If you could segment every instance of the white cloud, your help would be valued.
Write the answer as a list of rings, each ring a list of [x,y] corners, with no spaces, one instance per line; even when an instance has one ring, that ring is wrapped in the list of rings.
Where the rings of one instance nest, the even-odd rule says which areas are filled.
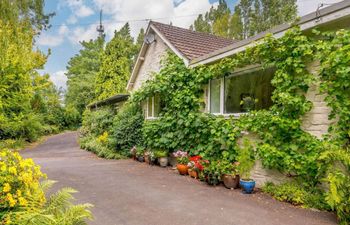
[[[75,0],[66,0],[65,2],[71,10],[74,15],[81,18],[89,16],[93,14],[95,12],[92,9],[84,4],[83,1]]]
[[[69,31],[68,27],[64,24],[63,25],[59,27],[57,34],[51,34],[45,33],[45,32],[40,35],[37,41],[37,44],[43,46],[53,47],[58,46],[63,43],[65,37],[69,32]]]
[[[94,13],[92,9],[84,5],[80,6],[75,12],[75,14],[79,17],[86,17],[92,15]]]
[[[68,71],[60,70],[62,71],[57,71],[50,75],[51,82],[52,81],[58,88],[63,87],[61,88],[66,89],[66,86],[67,78],[65,74]]]
[[[84,41],[88,41],[91,39],[95,39],[98,35],[97,31],[96,30],[96,25],[93,24],[86,28],[82,27],[77,27],[71,31],[68,37],[72,44],[79,44],[79,42]]]
[[[305,15],[316,11],[321,3],[325,4],[324,5],[322,8],[329,6],[331,4],[337,3],[343,0],[297,0],[298,10],[298,14],[299,16],[303,16]]]
[[[53,35],[45,34],[41,34],[37,41],[37,44],[43,46],[54,47],[59,45],[62,44],[64,39],[61,37]]]
[[[67,19],[67,23],[70,24],[76,24],[78,21],[77,17],[74,15],[72,15]]]
[[[187,28],[191,25],[198,14],[206,12],[212,5],[211,5],[208,0],[147,0],[149,1],[142,0],[93,0],[97,8],[102,8],[104,13],[109,15],[111,19],[105,22],[105,28],[107,36],[112,37],[114,30],[119,29],[124,25],[126,21],[130,21],[131,32],[132,36],[136,37],[141,27],[145,27],[149,23],[146,21],[136,21],[134,20],[153,19],[160,22],[167,23],[171,22],[176,26]]]

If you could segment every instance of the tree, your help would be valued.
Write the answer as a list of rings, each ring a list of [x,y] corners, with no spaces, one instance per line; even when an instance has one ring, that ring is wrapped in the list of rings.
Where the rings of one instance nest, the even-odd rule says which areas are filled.
[[[286,23],[291,21],[296,18],[297,13],[297,9],[296,0],[249,0],[243,8],[247,11],[241,16],[247,17],[243,21],[243,25],[245,24],[248,26],[243,26],[246,31],[246,37],[248,37],[264,31],[269,29],[280,24]],[[239,5],[246,1],[242,0]],[[247,23],[247,19],[249,22]]]
[[[46,61],[46,57],[40,51],[33,51],[33,32],[29,32],[26,26],[21,23],[14,27],[9,23],[5,23],[0,20],[0,91],[0,139],[22,137],[31,140],[36,138],[38,130],[35,126],[39,124],[36,116],[34,114],[31,109],[31,101],[33,97],[32,75],[36,69],[41,69]]]
[[[204,16],[202,14],[198,16],[191,28],[197,31],[215,34],[215,35],[227,38],[241,39],[245,39],[256,34],[283,23],[290,22],[296,18],[297,12],[296,0],[240,0],[238,5],[236,5],[232,13],[224,0],[220,0],[217,8],[212,7]]]
[[[104,40],[101,38],[95,40],[85,41],[81,42],[82,48],[79,53],[72,57],[68,63],[66,75],[68,79],[67,84],[67,91],[65,95],[65,104],[72,112],[77,111],[81,115],[85,109],[88,104],[92,102],[95,98],[95,81],[97,74],[100,69],[100,56],[103,51]]]
[[[15,24],[20,22],[29,24],[31,28],[34,28],[38,32],[49,27],[49,20],[55,13],[44,14],[44,4],[45,4],[44,0],[0,0],[0,20],[6,21]]]
[[[207,12],[204,17],[201,13],[198,17],[194,22],[193,27],[195,31],[200,32],[211,33],[211,25],[209,23],[209,13]]]
[[[143,28],[141,28],[136,41],[136,51],[138,52],[141,48],[144,41],[145,32]]]
[[[136,48],[133,42],[133,39],[130,34],[129,24],[127,22],[119,31],[115,31],[114,36],[111,41],[107,44],[105,49],[102,54],[101,59],[101,67],[99,71],[95,80],[96,84],[96,99],[101,100],[112,96],[116,94],[125,92],[126,84],[130,75],[131,70],[134,58],[136,54]]]
[[[61,102],[60,97],[60,92],[55,86],[51,80],[49,74],[40,75],[36,71],[32,76],[32,81],[34,97],[31,100],[31,107],[33,112],[40,115],[42,120],[41,122],[45,125],[47,130],[43,130],[47,133],[57,132],[62,129],[66,127],[66,125],[64,113],[64,109]]]

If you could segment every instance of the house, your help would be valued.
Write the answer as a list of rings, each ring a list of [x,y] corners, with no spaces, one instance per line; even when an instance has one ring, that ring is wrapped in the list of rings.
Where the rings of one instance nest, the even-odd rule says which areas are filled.
[[[226,57],[229,57],[243,51],[249,47],[256,45],[270,32],[276,38],[282,37],[287,30],[291,28],[291,24],[283,24],[245,40],[238,41],[226,39],[173,26],[151,21],[147,29],[145,41],[141,49],[127,86],[127,90],[131,92],[139,89],[145,80],[151,79],[153,72],[158,72],[161,68],[161,60],[168,50],[172,51],[183,60],[186,66],[193,67],[204,64],[212,64]],[[270,83],[274,70],[271,68],[263,71],[259,65],[251,65],[245,68],[237,70],[230,75],[222,78],[210,81],[205,91],[206,107],[206,111],[214,114],[239,116],[244,110],[241,104],[242,100],[248,97],[260,99],[256,105],[256,109],[268,108],[272,104],[271,97],[273,89]],[[343,1],[321,9],[318,9],[314,12],[304,16],[296,23],[305,34],[312,35],[312,30],[316,28],[320,30],[332,30],[350,27],[350,1]],[[303,123],[303,129],[320,138],[323,134],[327,133],[328,128],[332,121],[327,120],[330,110],[324,101],[324,95],[319,94],[317,83],[309,89],[306,96],[314,105],[313,109],[304,116]],[[156,118],[160,109],[160,101],[157,96],[149,99],[147,103],[143,105],[143,108],[146,118]],[[312,74],[317,75],[318,63],[314,61],[308,68]]]
[[[203,56],[220,49],[234,44],[236,41],[219,37],[209,34],[197,32],[186,29],[151,21],[145,33],[145,41],[142,46],[131,75],[127,85],[127,90],[131,92],[140,88],[143,82],[151,78],[153,72],[158,72],[161,68],[161,61],[167,53],[167,51],[171,51],[183,60],[185,65],[189,66],[191,61],[199,57]],[[145,117],[149,119],[157,117],[160,109],[160,99],[156,96],[152,98],[149,98],[147,103],[142,105]]]
[[[214,64],[220,60],[244,51],[248,48],[258,44],[269,32],[276,38],[282,37],[292,26],[288,24],[283,24],[245,40],[237,41],[216,37],[212,35],[200,33],[189,30],[155,22],[150,22],[146,34],[145,42],[142,47],[126,89],[130,92],[138,90],[145,81],[152,78],[152,73],[157,72],[161,69],[161,60],[169,49],[183,60],[186,66],[191,67],[202,65]],[[271,97],[273,89],[270,82],[274,73],[274,68],[262,69],[260,65],[250,65],[236,70],[230,74],[210,81],[204,91],[206,103],[205,111],[216,115],[233,116],[238,116],[245,111],[245,106],[240,103],[247,98],[260,99],[254,107],[258,109],[269,108],[272,104]],[[343,29],[350,28],[350,1],[343,1],[324,8],[319,8],[314,12],[304,16],[296,22],[304,34],[313,35],[312,30],[316,28],[322,31]],[[313,108],[302,117],[302,129],[319,138],[328,132],[328,127],[335,121],[330,121],[328,117],[331,110],[325,102],[325,95],[319,93],[319,84],[315,83],[308,90],[305,97],[313,103]],[[257,181],[257,186],[262,186],[266,181],[280,182],[286,179],[284,175],[275,170],[264,169],[259,161],[252,170],[252,178]],[[161,107],[159,97],[154,96],[142,105],[146,119],[152,119],[157,117]],[[318,76],[319,62],[311,62],[307,68],[313,75]]]

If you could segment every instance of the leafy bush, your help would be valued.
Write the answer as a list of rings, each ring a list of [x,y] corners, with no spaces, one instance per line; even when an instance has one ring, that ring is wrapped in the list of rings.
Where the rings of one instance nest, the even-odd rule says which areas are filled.
[[[110,143],[114,146],[109,146],[124,155],[128,155],[129,150],[134,146],[141,145],[143,144],[142,130],[144,119],[144,117],[140,106],[133,104],[125,104],[122,108],[117,114],[114,119],[113,122],[111,138]]]
[[[0,153],[0,202],[3,202],[0,206],[0,217],[4,216],[5,212],[18,210],[22,207],[28,206],[28,202],[33,202],[33,198],[35,200],[34,204],[41,206],[45,203],[45,199],[44,192],[40,189],[40,185],[39,180],[45,176],[40,170],[39,166],[35,165],[32,159],[22,159],[19,153],[4,149]]]
[[[113,123],[113,119],[115,115],[115,110],[110,107],[105,107],[95,110],[85,110],[83,117],[82,129],[89,133],[88,134],[96,136],[96,137],[104,133],[105,131],[110,132]]]
[[[83,149],[85,149],[94,153],[98,155],[97,156],[104,158],[111,159],[124,159],[125,157],[114,150],[107,147],[105,145],[98,141],[98,139],[93,136],[84,136],[86,137],[81,137],[79,141],[80,143],[80,147]]]
[[[92,219],[91,213],[88,209],[93,205],[88,204],[74,205],[71,203],[72,195],[76,191],[70,188],[65,188],[52,195],[47,202],[45,195],[45,191],[54,183],[49,181],[39,182],[39,180],[47,176],[40,171],[40,166],[35,165],[32,159],[23,159],[17,152],[13,152],[9,150],[3,149],[0,153],[0,224],[27,224],[32,225],[36,224],[49,225],[72,225],[85,224],[85,219]]]
[[[321,167],[321,171],[327,174],[324,179],[328,184],[329,186],[326,196],[326,200],[332,209],[336,211],[341,223],[345,225],[350,223],[350,149],[342,149],[335,145],[327,145],[329,150],[324,152],[319,158]]]
[[[25,140],[21,139],[4,139],[6,140],[1,140],[0,143],[0,149],[6,149],[17,150],[21,148],[23,148],[23,147],[25,144],[26,143]]]
[[[326,203],[324,194],[320,190],[316,189],[312,189],[308,190],[301,185],[295,182],[289,182],[278,185],[268,182],[263,186],[262,190],[265,192],[270,194],[279,201],[283,201],[291,203],[295,205],[301,205],[308,208],[315,208],[323,210],[329,210],[330,208]]]

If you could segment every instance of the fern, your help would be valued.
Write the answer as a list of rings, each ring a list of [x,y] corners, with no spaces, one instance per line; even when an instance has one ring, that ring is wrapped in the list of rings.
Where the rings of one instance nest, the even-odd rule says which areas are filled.
[[[73,205],[72,202],[74,198],[72,194],[76,193],[77,191],[71,188],[67,187],[62,189],[51,195],[45,205],[41,206],[37,204],[37,201],[31,201],[27,207],[20,208],[17,212],[12,212],[8,214],[8,218],[11,220],[11,224],[42,225],[83,225],[87,224],[86,219],[92,220],[93,218],[91,211],[89,209],[94,206],[90,204],[83,204]],[[56,182],[52,181],[46,181],[41,183],[41,188],[46,191]]]

